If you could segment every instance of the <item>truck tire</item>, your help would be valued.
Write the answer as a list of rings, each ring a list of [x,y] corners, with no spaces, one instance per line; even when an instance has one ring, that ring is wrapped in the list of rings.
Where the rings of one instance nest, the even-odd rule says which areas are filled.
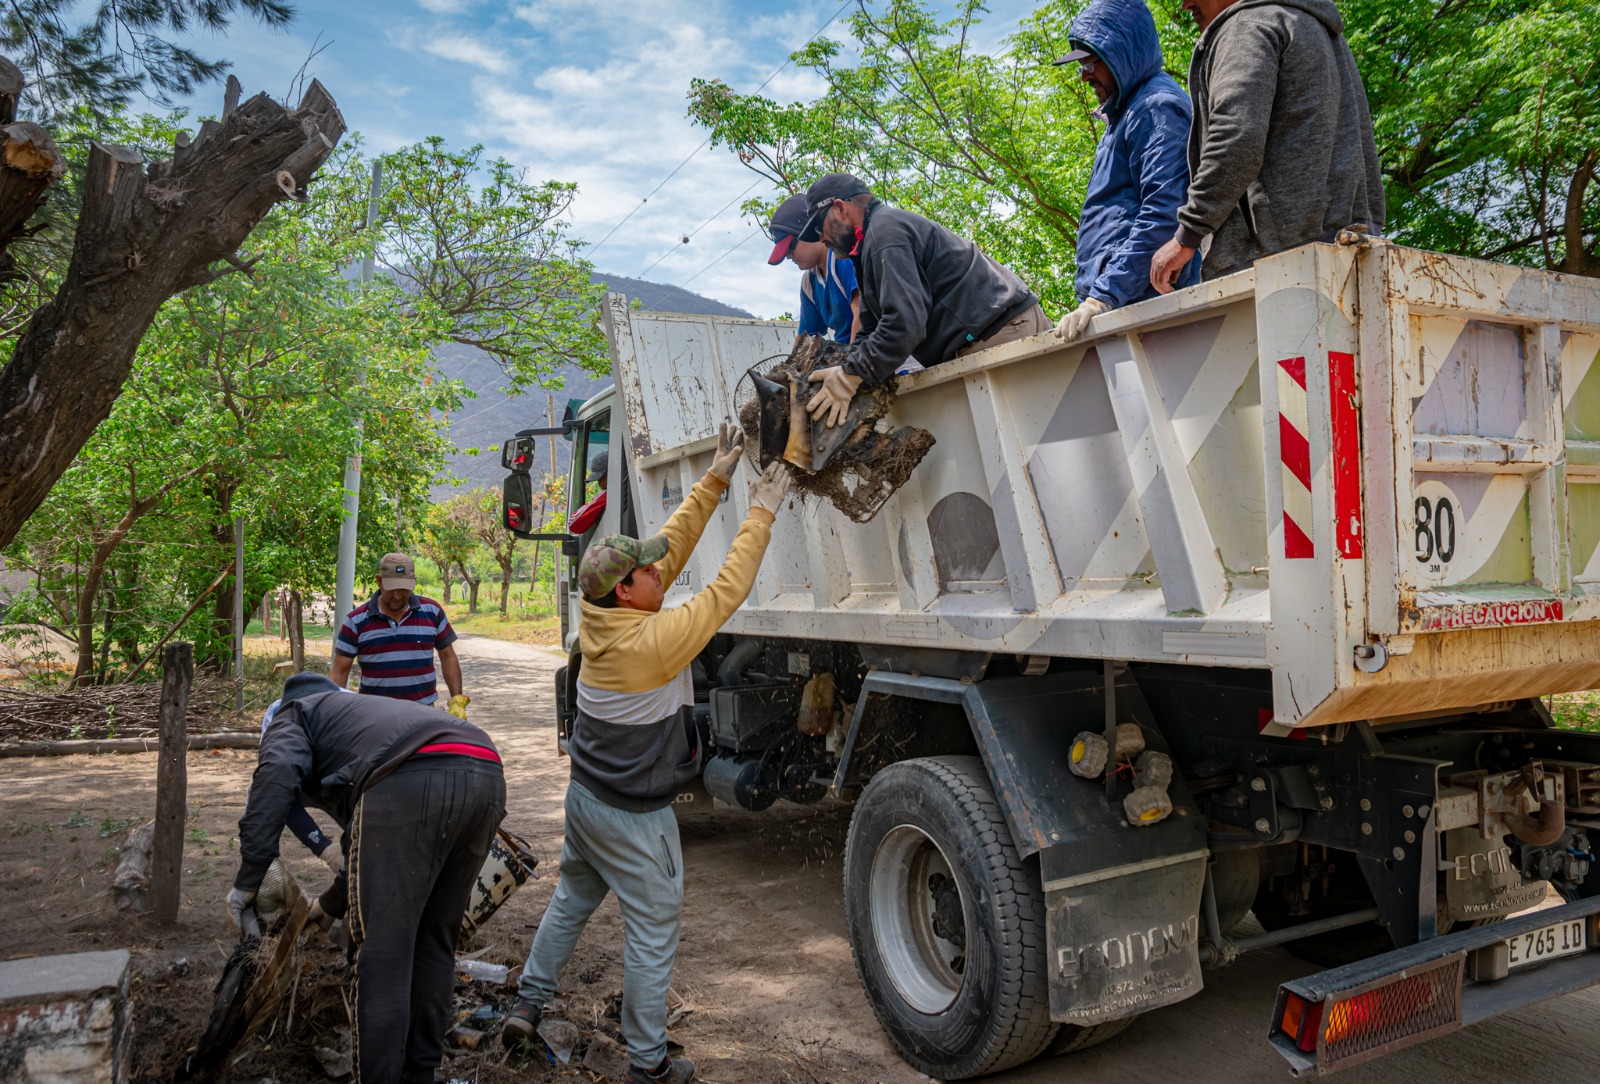
[[[947,756],[902,761],[880,771],[864,789],[852,817],[846,848],[844,896],[848,928],[859,978],[881,1026],[905,1061],[937,1079],[958,1080],[1004,1070],[1035,1058],[1048,1047],[1059,1029],[1049,1015],[1045,911],[1037,861],[1020,859],[979,758]]]
[[[1100,1024],[1088,1026],[1061,1024],[1056,1036],[1043,1053],[1044,1057],[1064,1056],[1091,1048],[1119,1035],[1129,1027],[1139,1017],[1129,1017]]]

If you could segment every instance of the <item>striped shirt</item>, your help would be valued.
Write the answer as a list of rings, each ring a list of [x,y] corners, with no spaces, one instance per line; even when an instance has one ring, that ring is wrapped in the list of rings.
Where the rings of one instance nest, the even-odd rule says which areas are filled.
[[[344,620],[337,635],[335,649],[339,656],[360,659],[361,673],[359,692],[430,704],[437,699],[437,678],[434,660],[435,651],[447,648],[458,638],[439,602],[414,594],[409,598],[407,614],[398,621],[383,614],[379,596],[375,594],[368,603],[352,611]]]

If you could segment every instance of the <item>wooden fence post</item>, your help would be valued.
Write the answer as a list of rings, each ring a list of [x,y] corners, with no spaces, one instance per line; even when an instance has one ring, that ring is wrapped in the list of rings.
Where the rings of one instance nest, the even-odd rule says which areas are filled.
[[[166,646],[163,655],[163,678],[160,711],[160,750],[157,779],[157,801],[149,896],[152,911],[158,923],[169,924],[176,922],[179,905],[187,808],[186,727],[187,702],[194,673],[194,646],[188,642],[177,642]]]

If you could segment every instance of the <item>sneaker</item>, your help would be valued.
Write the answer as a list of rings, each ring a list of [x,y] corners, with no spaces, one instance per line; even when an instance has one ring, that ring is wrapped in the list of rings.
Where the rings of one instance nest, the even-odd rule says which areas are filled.
[[[502,1042],[509,1049],[524,1043],[531,1043],[535,1038],[542,1015],[542,1005],[521,997],[518,997],[504,1019],[502,1030]]]
[[[625,1084],[687,1084],[694,1080],[696,1070],[693,1062],[685,1058],[672,1059],[668,1057],[657,1070],[645,1070],[630,1064],[625,1077]]]

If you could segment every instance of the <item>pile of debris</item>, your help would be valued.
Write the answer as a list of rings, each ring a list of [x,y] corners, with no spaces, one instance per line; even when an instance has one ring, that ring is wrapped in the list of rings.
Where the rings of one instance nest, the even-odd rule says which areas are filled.
[[[581,1069],[591,1081],[622,1082],[627,1068],[626,1047],[620,1031],[622,996],[619,992],[606,999],[605,1007],[586,1014],[575,1007],[571,994],[558,993],[546,1007],[538,1031],[538,1043],[506,1049],[501,1036],[504,1020],[515,1000],[518,969],[469,957],[458,959],[453,1021],[446,1037],[444,1076],[453,1079],[479,1079],[487,1065],[518,1071],[540,1063],[572,1074]],[[299,966],[294,985],[281,1000],[272,1019],[261,1021],[251,1030],[279,1056],[292,1049],[311,1053],[328,1079],[345,1080],[353,1074],[351,1010],[348,973],[343,958],[313,937],[298,949]],[[674,991],[668,991],[668,1028],[675,1027],[695,1010]],[[669,1054],[682,1054],[682,1046],[669,1042]]]
[[[48,693],[0,685],[0,743],[159,737],[160,682],[70,688]],[[187,733],[209,733],[225,729],[231,709],[231,690],[222,682],[196,680],[188,694]]]
[[[929,431],[913,427],[890,428],[884,422],[895,403],[893,381],[857,390],[843,424],[832,428],[810,418],[805,409],[821,385],[809,381],[811,372],[841,364],[848,348],[832,340],[817,336],[800,335],[789,357],[764,373],[749,372],[756,393],[740,409],[739,421],[759,468],[779,458],[794,465],[792,489],[802,496],[824,499],[856,523],[870,522],[892,494],[902,486],[936,441]]]

